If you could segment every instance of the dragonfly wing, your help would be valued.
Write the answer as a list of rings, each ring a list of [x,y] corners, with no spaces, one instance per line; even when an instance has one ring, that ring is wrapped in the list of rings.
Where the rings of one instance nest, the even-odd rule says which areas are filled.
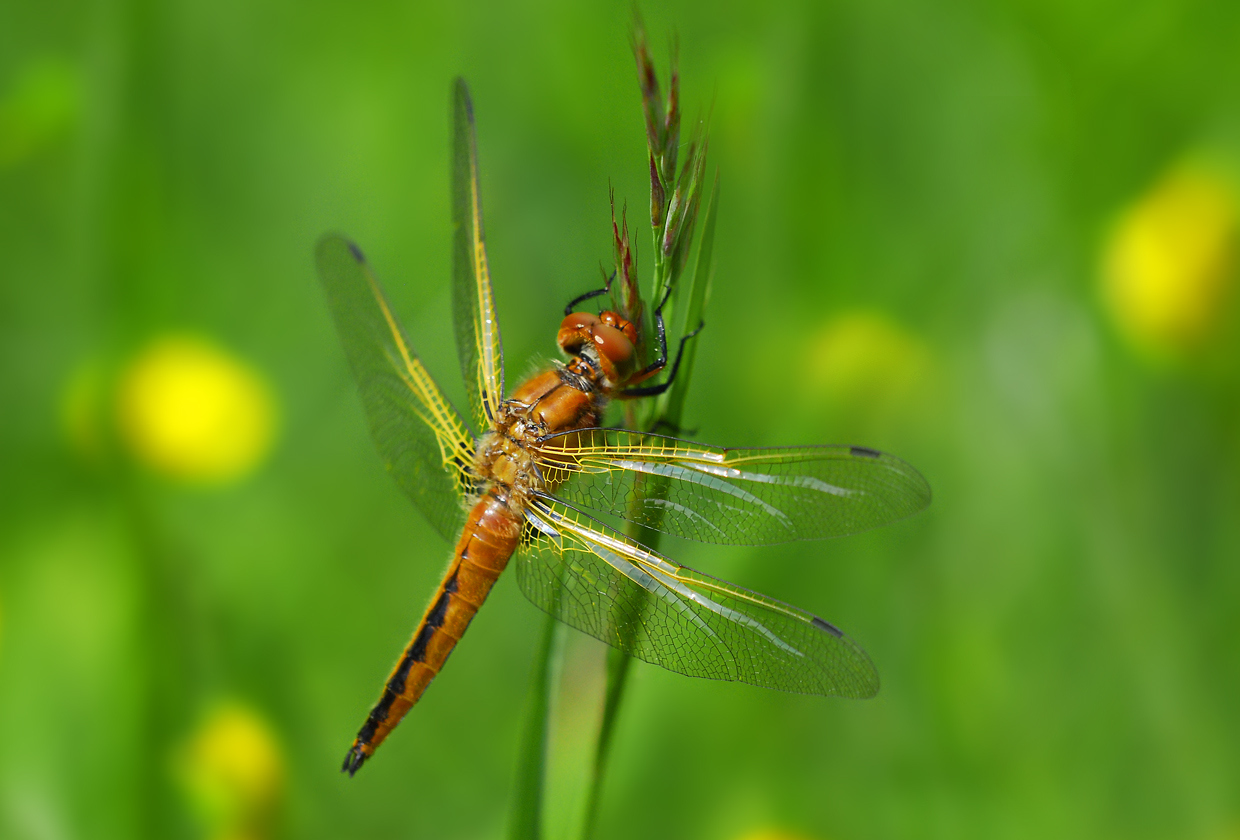
[[[454,91],[453,191],[454,253],[453,307],[458,352],[476,426],[483,429],[491,426],[503,394],[503,363],[500,330],[496,317],[485,247],[479,191],[477,150],[472,103],[464,79],[457,78]]]
[[[867,448],[852,446],[816,446],[792,448],[720,448],[662,436],[615,429],[591,429],[548,436],[540,446],[540,465],[556,495],[577,506],[616,515],[649,528],[700,542],[755,545],[853,534],[900,520],[927,507],[931,498],[927,480],[902,460]]]
[[[549,497],[542,497],[527,510],[527,522],[515,563],[521,591],[536,605],[566,623],[637,658],[689,676],[738,681],[786,691],[863,698],[873,696],[878,690],[878,674],[865,652],[837,628],[810,613],[674,563],[616,531]]]
[[[445,538],[454,541],[465,518],[464,499],[474,492],[473,461],[475,444],[464,423],[411,348],[366,260],[355,244],[336,234],[321,238],[316,253],[319,276],[326,291],[330,309],[357,382],[372,434],[386,467],[416,506]]]

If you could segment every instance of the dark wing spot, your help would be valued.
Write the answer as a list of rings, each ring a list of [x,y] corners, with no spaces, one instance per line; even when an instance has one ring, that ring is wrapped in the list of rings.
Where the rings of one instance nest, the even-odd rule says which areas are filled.
[[[354,258],[360,263],[365,263],[365,257],[360,249],[354,242],[346,240],[350,251]]]
[[[838,628],[832,624],[816,616],[811,621],[812,625],[819,629],[829,633],[836,637],[843,637],[843,632]]]
[[[852,446],[850,449],[851,454],[855,457],[876,458],[881,458],[881,453],[873,449],[859,446]]]

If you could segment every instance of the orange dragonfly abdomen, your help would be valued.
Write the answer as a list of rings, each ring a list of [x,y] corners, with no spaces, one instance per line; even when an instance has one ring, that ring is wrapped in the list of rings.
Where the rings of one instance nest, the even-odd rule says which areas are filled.
[[[522,515],[512,510],[496,488],[492,488],[472,508],[444,577],[410,641],[388,679],[380,699],[373,708],[345,758],[343,769],[352,775],[366,761],[418,700],[442,667],[507,564],[517,546],[523,521]]]

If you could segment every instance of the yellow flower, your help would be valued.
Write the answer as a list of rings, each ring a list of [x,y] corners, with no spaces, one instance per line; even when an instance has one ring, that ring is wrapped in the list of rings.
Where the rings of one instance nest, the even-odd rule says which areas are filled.
[[[747,833],[741,836],[740,840],[810,840],[806,835],[781,830],[769,829],[764,829]]]
[[[907,399],[924,383],[930,371],[930,352],[921,340],[879,312],[855,311],[838,316],[811,337],[806,359],[806,381],[811,391],[824,394],[834,402],[844,406],[868,406],[882,410]]]
[[[122,374],[117,399],[118,429],[129,450],[148,466],[176,478],[217,483],[238,478],[253,469],[270,448],[275,422],[275,407],[271,390],[259,373],[240,360],[201,338],[175,335],[158,340],[137,357]]]
[[[261,838],[272,833],[284,792],[285,768],[282,753],[275,737],[266,721],[250,708],[236,703],[219,706],[206,716],[182,752],[178,763],[179,775],[186,791],[213,838]]]
[[[1120,215],[1105,248],[1103,268],[1103,289],[1105,302],[1121,331],[1138,349],[1158,355],[1195,350],[1214,336],[1222,324],[1227,296],[1234,279],[1237,214],[1236,197],[1228,180],[1205,164],[1193,163],[1176,168],[1148,193]]]

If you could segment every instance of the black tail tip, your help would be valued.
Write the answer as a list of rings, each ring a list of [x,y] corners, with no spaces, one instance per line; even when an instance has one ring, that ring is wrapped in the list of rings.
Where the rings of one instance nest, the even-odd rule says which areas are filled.
[[[345,772],[352,778],[358,770],[365,762],[368,757],[359,745],[354,745],[346,755],[340,771]]]

